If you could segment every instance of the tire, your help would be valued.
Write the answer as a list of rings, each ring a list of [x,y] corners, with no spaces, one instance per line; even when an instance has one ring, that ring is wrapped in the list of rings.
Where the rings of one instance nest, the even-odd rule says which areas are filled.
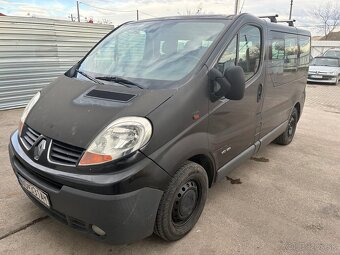
[[[287,145],[291,143],[294,137],[297,125],[298,119],[298,112],[296,108],[294,108],[289,120],[287,128],[283,134],[281,134],[277,139],[276,137],[275,143],[282,145]]]
[[[208,188],[208,179],[207,174],[203,167],[196,163],[187,160],[172,178],[169,185],[162,198],[159,207],[156,218],[154,233],[166,241],[173,241],[178,240],[185,236],[194,226],[198,220],[203,210],[206,201]]]

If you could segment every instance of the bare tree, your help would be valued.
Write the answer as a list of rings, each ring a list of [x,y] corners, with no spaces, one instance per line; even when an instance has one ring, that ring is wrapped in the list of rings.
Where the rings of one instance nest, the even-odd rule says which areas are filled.
[[[177,11],[178,15],[197,15],[204,14],[202,5],[200,3],[196,8],[192,9],[186,8],[186,10],[184,11],[179,11],[179,10]]]
[[[328,2],[319,6],[314,12],[314,16],[319,19],[322,23],[322,29],[324,33],[326,41],[328,38],[329,34],[335,30],[340,24],[340,10],[338,4],[334,2]]]

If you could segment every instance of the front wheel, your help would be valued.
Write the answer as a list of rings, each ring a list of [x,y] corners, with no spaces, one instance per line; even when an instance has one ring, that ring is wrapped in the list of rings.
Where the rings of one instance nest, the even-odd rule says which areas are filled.
[[[208,184],[208,178],[206,172],[203,167],[196,163],[190,161],[186,161],[173,177],[161,200],[157,214],[154,232],[163,239],[169,241],[174,241],[182,238],[192,229],[198,220],[203,210],[207,196]]]
[[[279,136],[275,141],[276,143],[282,145],[286,145],[290,144],[294,137],[297,125],[298,119],[298,112],[296,108],[294,108],[289,120],[287,128],[284,133]]]

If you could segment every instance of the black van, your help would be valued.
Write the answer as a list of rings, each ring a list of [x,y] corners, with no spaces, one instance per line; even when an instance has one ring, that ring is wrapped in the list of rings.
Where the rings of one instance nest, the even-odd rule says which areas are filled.
[[[78,63],[49,86],[34,96],[23,113],[18,130],[13,133],[10,139],[9,152],[12,165],[21,186],[31,200],[54,218],[97,239],[118,243],[127,243],[141,239],[155,233],[166,240],[178,240],[191,230],[201,215],[207,196],[208,188],[221,179],[232,169],[274,140],[281,145],[289,144],[293,139],[297,124],[302,112],[305,98],[305,87],[310,54],[310,33],[293,27],[277,24],[246,14],[235,16],[199,16],[173,17],[126,23],[114,30],[103,39]]]

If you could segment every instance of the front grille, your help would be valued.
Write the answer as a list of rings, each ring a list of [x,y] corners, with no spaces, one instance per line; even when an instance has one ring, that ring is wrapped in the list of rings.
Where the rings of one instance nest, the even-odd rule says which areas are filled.
[[[22,137],[22,141],[27,149],[31,149],[33,145],[37,140],[41,134],[27,126],[26,127],[24,130]]]
[[[52,180],[52,179],[46,177],[29,168],[29,167],[24,166],[16,156],[14,156],[13,159],[13,163],[17,169],[20,169],[20,171],[25,172],[25,171],[32,175],[40,181],[48,185],[57,190],[59,190],[61,189],[63,185],[62,184]]]
[[[83,153],[84,149],[70,145],[54,140],[52,140],[51,145],[49,156],[50,160],[54,163],[68,165],[74,166],[77,164],[81,157]]]

